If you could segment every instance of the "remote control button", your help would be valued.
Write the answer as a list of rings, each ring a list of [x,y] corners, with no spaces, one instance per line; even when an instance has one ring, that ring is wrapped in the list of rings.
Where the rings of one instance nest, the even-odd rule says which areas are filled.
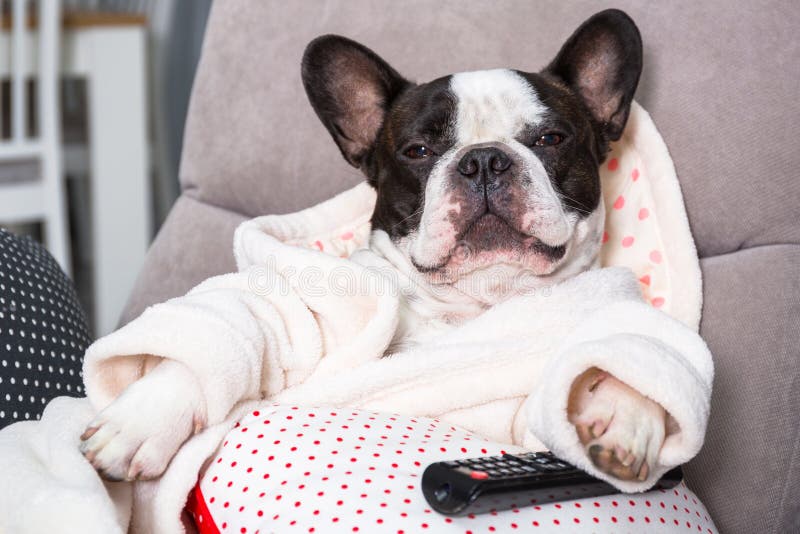
[[[520,467],[524,472],[531,473],[535,473],[539,472],[537,469],[528,465],[524,465]]]
[[[454,461],[446,461],[445,460],[444,465],[450,468],[455,468],[459,466],[458,462]]]
[[[487,472],[481,471],[472,471],[470,475],[472,479],[480,480],[484,480],[489,478],[489,474]]]
[[[503,476],[501,475],[503,474],[496,470],[489,470],[488,473],[490,476],[491,477],[498,477]]]

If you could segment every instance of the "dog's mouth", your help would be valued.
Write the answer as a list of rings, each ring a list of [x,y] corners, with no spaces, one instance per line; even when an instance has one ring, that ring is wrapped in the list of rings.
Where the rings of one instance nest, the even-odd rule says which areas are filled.
[[[519,231],[503,218],[488,211],[474,220],[467,228],[460,241],[468,247],[474,248],[475,252],[498,250],[509,250],[520,249],[520,252],[533,252],[546,257],[554,261],[561,259],[566,251],[566,244],[555,246],[548,245],[536,237]]]
[[[524,266],[529,258],[535,257],[540,263],[543,259],[546,263],[553,264],[561,259],[566,255],[567,244],[549,245],[532,235],[521,232],[500,216],[487,210],[467,225],[457,238],[455,246],[439,262],[431,266],[420,265],[411,257],[414,266],[420,273],[435,273],[449,267],[458,267],[471,264],[477,266],[498,263],[518,263]]]

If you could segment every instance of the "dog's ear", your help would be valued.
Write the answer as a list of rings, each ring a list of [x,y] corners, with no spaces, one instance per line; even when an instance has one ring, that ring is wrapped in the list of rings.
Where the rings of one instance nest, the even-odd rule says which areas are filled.
[[[302,62],[302,79],[308,97],[315,111],[336,142],[345,158],[350,164],[358,168],[374,145],[390,104],[399,93],[410,84],[382,59],[369,49],[349,39],[334,35],[328,35],[315,38],[306,48]]]
[[[554,60],[544,71],[557,77],[571,87],[582,99],[608,139],[617,140],[621,135],[627,120],[631,103],[642,69],[642,46],[640,34],[633,20],[621,10],[609,9],[596,14],[583,23],[565,43]]]

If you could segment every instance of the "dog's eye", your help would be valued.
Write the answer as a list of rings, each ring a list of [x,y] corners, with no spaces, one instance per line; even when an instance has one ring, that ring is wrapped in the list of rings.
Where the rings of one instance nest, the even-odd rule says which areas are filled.
[[[560,134],[552,133],[548,133],[539,137],[535,142],[535,146],[553,146],[557,145],[562,142],[563,138]]]
[[[432,153],[430,149],[423,145],[415,145],[406,149],[404,153],[405,156],[411,159],[423,159],[429,157]]]

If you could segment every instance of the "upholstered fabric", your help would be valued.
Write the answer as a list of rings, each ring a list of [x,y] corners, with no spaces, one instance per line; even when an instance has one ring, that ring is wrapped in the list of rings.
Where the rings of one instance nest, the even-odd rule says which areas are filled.
[[[704,448],[685,470],[689,484],[709,509],[721,532],[800,532],[800,419],[798,412],[800,372],[800,245],[773,245],[753,248],[701,260],[704,277],[704,312],[700,330],[715,358],[715,378],[710,417]]]
[[[307,41],[322,33],[342,33],[369,45],[409,78],[423,81],[455,71],[502,66],[536,71],[546,64],[578,24],[602,6],[591,0],[561,1],[403,1],[345,0],[309,3],[266,0],[215,3],[190,109],[181,178],[194,197],[250,216],[295,210],[324,199],[356,181],[357,173],[344,162],[308,103],[300,81],[299,62]],[[622,0],[614,5],[628,11],[642,30],[646,64],[636,99],[651,113],[673,155],[688,194],[688,207],[701,255],[728,253],[741,247],[800,240],[800,230],[791,218],[793,207],[783,200],[788,191],[800,197],[800,182],[791,171],[800,160],[781,137],[795,129],[797,114],[792,103],[800,88],[798,71],[800,11],[792,0],[771,2],[768,8],[719,0],[704,2],[657,2]]]
[[[646,64],[636,99],[650,112],[675,160],[705,277],[705,306],[701,331],[715,354],[717,373],[710,426],[705,448],[687,470],[689,483],[705,503],[722,532],[780,532],[800,530],[800,451],[797,383],[800,360],[800,225],[795,214],[800,201],[800,155],[793,132],[800,119],[796,98],[800,91],[800,11],[793,0],[777,0],[766,5],[721,0],[660,2],[621,0],[613,5],[630,13],[642,31]],[[278,0],[221,0],[214,3],[187,123],[181,177],[184,193],[157,239],[123,319],[128,321],[149,304],[178,295],[210,275],[233,270],[232,232],[244,217],[298,210],[329,197],[362,179],[343,160],[307,102],[300,82],[299,61],[307,41],[322,33],[343,33],[372,47],[410,79],[425,80],[459,70],[503,66],[536,71],[550,60],[564,40],[586,17],[607,6],[590,0],[511,0],[492,2],[453,0],[332,0],[316,2],[286,2]]]

